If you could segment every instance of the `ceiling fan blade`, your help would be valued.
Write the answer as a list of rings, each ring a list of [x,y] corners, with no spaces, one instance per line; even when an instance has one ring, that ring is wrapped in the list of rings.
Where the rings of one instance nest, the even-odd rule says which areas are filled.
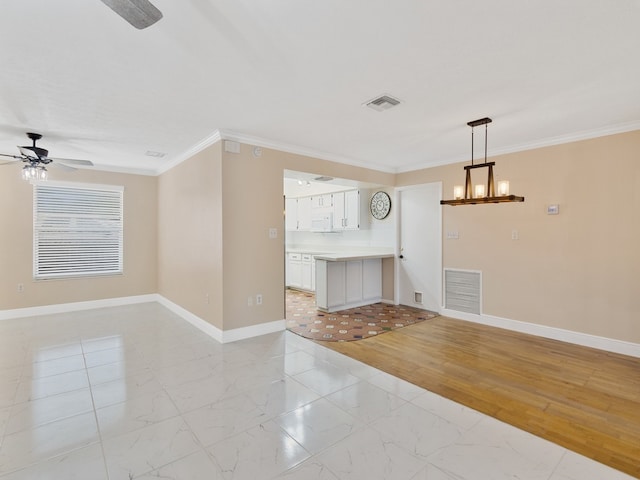
[[[14,163],[15,161],[19,161],[23,160],[23,157],[15,155],[5,154],[0,153],[0,156],[3,157],[15,159],[7,162],[5,163]]]
[[[61,163],[54,162],[54,163],[50,164],[54,167],[60,170],[70,172],[77,171],[77,169],[68,165]]]
[[[24,157],[31,158],[38,158],[34,153],[29,147],[19,146],[17,146],[20,152]]]
[[[106,5],[137,29],[143,29],[148,27],[160,20],[163,16],[161,12],[152,4],[147,0],[100,0]]]
[[[60,162],[66,164],[82,166],[94,166],[93,162],[92,162],[88,160],[77,159],[57,158],[48,157],[49,160],[54,162]]]

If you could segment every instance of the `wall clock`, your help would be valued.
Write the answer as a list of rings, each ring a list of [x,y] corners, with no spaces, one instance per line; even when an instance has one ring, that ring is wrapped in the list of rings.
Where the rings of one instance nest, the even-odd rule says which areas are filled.
[[[372,196],[370,204],[370,209],[371,213],[374,218],[379,220],[383,219],[387,217],[390,211],[391,205],[391,201],[390,197],[386,192],[382,191],[378,191]]]

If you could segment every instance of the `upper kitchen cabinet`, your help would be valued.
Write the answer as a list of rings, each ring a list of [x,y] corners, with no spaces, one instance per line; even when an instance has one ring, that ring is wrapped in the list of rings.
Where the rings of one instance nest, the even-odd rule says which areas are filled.
[[[366,204],[368,199],[365,191],[357,190],[350,190],[348,191],[333,193],[333,224],[334,230],[357,230],[363,228],[368,223]]]
[[[301,197],[299,198],[285,198],[285,227],[287,231],[311,231],[312,207],[312,197]]]
[[[297,199],[298,201],[297,207],[298,225],[298,231],[310,231],[312,224],[312,197],[301,197]]]
[[[298,229],[298,217],[297,206],[298,198],[285,198],[285,229],[288,231],[294,231]]]
[[[315,211],[327,209],[330,210],[332,206],[332,194],[324,194],[322,195],[315,195],[311,197],[311,204],[312,210],[316,210]]]
[[[354,189],[344,191],[293,198],[288,196],[285,200],[286,226],[286,231],[310,231],[321,232],[359,230],[368,226],[368,191],[361,189]],[[316,225],[320,222],[322,226]]]

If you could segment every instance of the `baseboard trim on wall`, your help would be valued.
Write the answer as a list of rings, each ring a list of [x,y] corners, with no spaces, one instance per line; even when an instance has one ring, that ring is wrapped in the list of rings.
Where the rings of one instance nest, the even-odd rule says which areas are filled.
[[[562,329],[558,328],[530,323],[483,314],[479,315],[456,311],[443,308],[440,313],[441,315],[491,326],[561,341],[634,357],[640,358],[640,344],[639,344]]]
[[[223,330],[220,329],[185,309],[179,305],[158,294],[156,297],[156,301],[169,310],[181,317],[186,321],[204,333],[208,335],[220,343],[223,343]]]
[[[0,321],[4,320],[62,313],[100,308],[122,306],[143,303],[156,302],[162,305],[220,343],[227,343],[286,330],[286,320],[280,320],[224,331],[209,323],[159,294],[143,295],[88,301],[41,306],[7,310],[0,310]]]
[[[286,320],[279,320],[255,325],[228,330],[222,330],[209,323],[180,306],[160,295],[157,295],[157,301],[168,309],[180,316],[194,326],[220,343],[227,343],[286,330]]]
[[[228,343],[259,336],[272,333],[280,332],[286,330],[286,321],[283,319],[250,326],[223,331],[223,339],[222,343]]]
[[[0,310],[0,320],[4,320],[36,316],[70,312],[100,308],[111,307],[143,303],[154,302],[158,300],[158,294],[147,294],[145,295],[131,296],[97,300],[78,302],[48,305],[7,310]]]

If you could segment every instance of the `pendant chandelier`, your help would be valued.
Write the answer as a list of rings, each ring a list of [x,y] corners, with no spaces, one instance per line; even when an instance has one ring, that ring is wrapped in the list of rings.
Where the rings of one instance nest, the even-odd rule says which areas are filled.
[[[464,167],[466,175],[464,188],[458,185],[454,187],[454,200],[441,200],[440,205],[467,205],[493,203],[520,202],[524,202],[524,197],[509,194],[509,181],[503,180],[498,182],[498,191],[496,196],[493,172],[494,162],[487,162],[487,125],[493,121],[489,117],[481,118],[467,123],[472,129],[472,137],[471,146],[472,150],[471,159],[471,164]],[[474,164],[474,127],[481,125],[485,125],[485,140],[484,163]],[[471,177],[471,169],[486,168],[488,169],[486,184],[476,184],[474,189]]]

